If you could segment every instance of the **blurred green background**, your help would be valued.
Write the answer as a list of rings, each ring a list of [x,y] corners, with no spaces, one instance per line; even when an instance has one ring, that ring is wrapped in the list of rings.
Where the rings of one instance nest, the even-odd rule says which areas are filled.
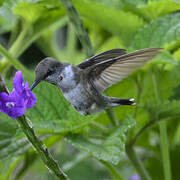
[[[115,108],[114,113],[118,120],[118,125],[114,125],[106,113],[102,113],[85,117],[78,114],[69,104],[55,87],[42,82],[34,91],[37,98],[37,105],[24,114],[32,121],[35,131],[47,146],[53,156],[59,163],[68,176],[70,180],[118,180],[122,179],[127,180],[139,172],[133,160],[127,152],[128,148],[134,149],[141,162],[152,180],[171,179],[177,180],[180,176],[179,170],[180,150],[180,125],[179,121],[180,111],[180,63],[180,2],[171,0],[73,0],[72,2],[82,20],[96,54],[114,48],[124,48],[129,52],[139,49],[154,47],[163,47],[164,51],[144,67],[138,70],[125,79],[108,89],[108,95],[125,98],[134,98],[138,106],[124,106]],[[0,0],[0,73],[6,80],[8,87],[12,90],[12,78],[16,70],[22,70],[24,78],[31,84],[34,79],[34,68],[39,61],[48,56],[53,57],[62,62],[68,62],[74,64],[78,64],[87,58],[87,51],[78,38],[79,29],[72,24],[63,5],[60,0]],[[0,180],[31,180],[47,180],[56,179],[48,170],[23,134],[16,121],[1,113],[0,118]],[[129,146],[133,141],[133,146]],[[6,48],[5,52],[2,47]]]

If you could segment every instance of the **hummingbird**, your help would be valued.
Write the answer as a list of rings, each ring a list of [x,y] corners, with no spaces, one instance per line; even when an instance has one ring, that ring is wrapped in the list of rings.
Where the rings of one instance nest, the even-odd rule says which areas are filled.
[[[162,51],[162,48],[148,48],[139,50],[129,53],[127,53],[125,49],[115,49],[109,50],[91,57],[76,66],[72,64],[68,63],[63,63],[51,57],[48,57],[39,62],[35,69],[35,80],[32,85],[31,90],[36,86],[42,81],[45,81],[54,85],[58,87],[66,99],[80,114],[85,115],[97,113],[109,108],[118,106],[123,105],[134,105],[135,103],[133,98],[128,99],[122,98],[111,97],[103,95],[102,92],[112,85],[120,81],[125,78],[131,73],[144,65]]]

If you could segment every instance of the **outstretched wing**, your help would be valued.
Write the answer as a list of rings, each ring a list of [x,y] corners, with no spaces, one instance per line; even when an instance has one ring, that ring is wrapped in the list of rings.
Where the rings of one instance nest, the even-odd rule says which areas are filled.
[[[146,49],[138,50],[137,51],[130,53],[124,54],[114,58],[103,58],[106,60],[99,61],[96,63],[92,63],[92,65],[88,67],[86,73],[89,78],[94,84],[97,89],[101,92],[113,84],[117,83],[118,82],[140,67],[146,64],[149,60],[153,59],[156,55],[162,51],[162,48],[150,48]],[[90,60],[96,62],[96,60],[92,59]]]
[[[91,66],[106,60],[118,57],[124,54],[126,54],[126,50],[124,49],[111,49],[113,50],[109,50],[104,52],[91,57],[88,59],[84,61],[78,65],[77,66],[82,69],[85,69],[90,67]]]

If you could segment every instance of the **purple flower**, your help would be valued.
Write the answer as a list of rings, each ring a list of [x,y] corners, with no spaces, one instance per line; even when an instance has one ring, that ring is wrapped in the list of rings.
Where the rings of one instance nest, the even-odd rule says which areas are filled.
[[[29,86],[28,82],[25,82],[25,84],[23,78],[22,73],[21,71],[17,71],[15,76],[13,80],[13,84],[14,88],[18,95],[22,97],[23,99],[24,97],[25,104],[25,108],[32,108],[36,103],[36,98],[35,96],[31,91],[29,87]]]
[[[140,180],[140,176],[137,174],[135,174],[131,176],[130,175],[129,180]]]
[[[6,93],[0,93],[0,112],[6,113],[7,114],[13,118],[15,119],[15,118],[20,116],[24,114],[25,110],[24,105],[24,101],[19,95],[18,97],[15,91],[12,91],[9,95]]]
[[[17,71],[13,80],[13,84],[14,88],[10,94],[9,94],[2,92],[0,94],[0,112],[6,113],[7,114],[14,119],[24,114],[25,112],[25,108],[27,109],[33,107],[36,103],[36,98],[34,94],[30,91],[28,82],[24,82],[21,71]]]

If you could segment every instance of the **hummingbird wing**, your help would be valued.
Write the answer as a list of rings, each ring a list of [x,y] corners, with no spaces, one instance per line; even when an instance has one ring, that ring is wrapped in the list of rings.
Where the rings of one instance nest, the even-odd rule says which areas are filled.
[[[156,55],[162,51],[162,48],[150,48],[146,49],[138,50],[134,52],[121,55],[117,57],[104,60],[98,62],[89,67],[87,67],[87,71],[86,72],[90,80],[100,92],[104,91],[107,88],[113,84],[117,83],[118,82],[140,67],[146,64],[149,60],[153,59]]]
[[[101,62],[104,61],[114,58],[118,57],[124,54],[126,54],[126,50],[124,49],[111,49],[113,50],[109,50],[104,52],[91,57],[88,59],[84,61],[78,65],[77,66],[82,69],[85,69],[90,67],[91,66]]]

